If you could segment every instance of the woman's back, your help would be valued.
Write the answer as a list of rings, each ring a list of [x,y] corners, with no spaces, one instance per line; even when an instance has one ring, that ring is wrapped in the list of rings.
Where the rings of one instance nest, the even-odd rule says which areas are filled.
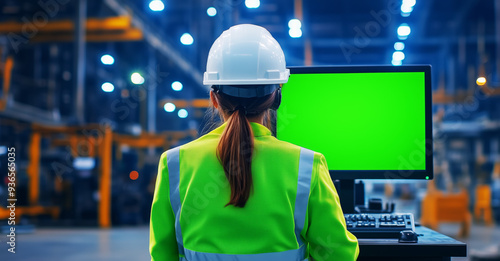
[[[163,243],[155,242],[151,245],[152,260],[176,260],[181,252],[198,253],[214,253],[226,255],[252,255],[256,254],[297,251],[306,256],[305,247],[308,242],[310,253],[317,260],[349,260],[357,255],[357,241],[346,229],[335,189],[330,179],[324,157],[318,153],[314,153],[314,162],[304,163],[303,154],[304,149],[292,144],[277,140],[268,129],[258,123],[251,123],[254,136],[254,149],[252,161],[253,190],[244,208],[227,205],[231,191],[225,173],[216,156],[215,151],[225,125],[194,141],[178,148],[179,159],[168,162],[167,153],[162,155],[152,212],[151,229],[152,241],[164,241]],[[178,207],[171,197],[176,191],[171,190],[174,173],[167,168],[173,164],[179,164],[178,174],[180,210],[176,232],[175,219]],[[300,183],[299,172],[305,170],[305,182]],[[308,171],[303,164],[312,166]],[[160,228],[169,223],[170,227]]]
[[[224,126],[201,138],[182,147],[180,151],[180,192],[183,209],[180,218],[184,239],[186,243],[185,247],[196,251],[209,252],[239,254],[266,252],[276,252],[297,248],[297,242],[294,235],[294,222],[293,217],[297,186],[300,147],[280,141],[273,137],[268,129],[256,123],[251,123],[254,134],[254,154],[252,160],[253,191],[245,206],[241,208],[230,205],[226,207],[231,191],[223,169],[216,156],[215,151]]]

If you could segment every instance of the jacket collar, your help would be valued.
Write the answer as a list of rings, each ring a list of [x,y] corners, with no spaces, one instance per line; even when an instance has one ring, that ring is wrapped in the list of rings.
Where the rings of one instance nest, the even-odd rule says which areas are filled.
[[[254,122],[250,122],[250,125],[252,129],[254,137],[265,136],[271,136],[272,134],[270,130],[264,126],[260,124]],[[212,134],[221,135],[227,125],[227,123],[225,123],[220,126],[209,133]]]

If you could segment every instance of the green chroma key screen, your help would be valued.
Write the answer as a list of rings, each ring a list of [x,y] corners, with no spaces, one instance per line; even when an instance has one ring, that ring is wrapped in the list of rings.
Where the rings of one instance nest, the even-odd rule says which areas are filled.
[[[425,149],[426,132],[425,105],[425,72],[362,72],[360,73],[314,73],[292,74],[282,89],[282,102],[277,114],[276,132],[277,138],[324,154],[330,171],[343,170],[349,171],[374,170],[426,170]]]

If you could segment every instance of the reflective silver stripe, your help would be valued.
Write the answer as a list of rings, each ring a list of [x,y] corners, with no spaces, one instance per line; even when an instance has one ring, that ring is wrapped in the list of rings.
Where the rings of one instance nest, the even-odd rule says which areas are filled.
[[[178,245],[179,254],[184,255],[184,251],[182,234],[179,220],[180,216],[181,209],[180,194],[179,188],[180,176],[180,170],[179,151],[180,147],[177,147],[167,151],[167,162],[169,178],[170,194],[170,201],[175,217],[175,226],[176,238]]]
[[[295,233],[298,244],[302,247],[303,243],[300,234],[304,227],[305,219],[307,212],[307,208],[309,196],[314,157],[314,152],[305,148],[301,148],[299,166],[298,181],[296,198],[294,214],[295,228]]]
[[[190,261],[305,261],[304,257],[306,253],[306,246],[302,245],[299,249],[290,250],[281,252],[277,252],[257,254],[237,255],[198,252],[185,249],[186,259]]]

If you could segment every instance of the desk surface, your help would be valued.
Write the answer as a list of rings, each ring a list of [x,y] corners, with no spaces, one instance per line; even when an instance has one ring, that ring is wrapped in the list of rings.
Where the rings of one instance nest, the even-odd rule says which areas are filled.
[[[397,239],[358,239],[360,250],[360,255],[358,260],[375,260],[379,258],[382,260],[422,260],[425,256],[425,260],[449,260],[450,257],[463,257],[467,255],[467,247],[465,243],[456,240],[425,227],[420,226],[415,228],[416,232],[420,235],[418,239],[418,243],[399,243]]]

